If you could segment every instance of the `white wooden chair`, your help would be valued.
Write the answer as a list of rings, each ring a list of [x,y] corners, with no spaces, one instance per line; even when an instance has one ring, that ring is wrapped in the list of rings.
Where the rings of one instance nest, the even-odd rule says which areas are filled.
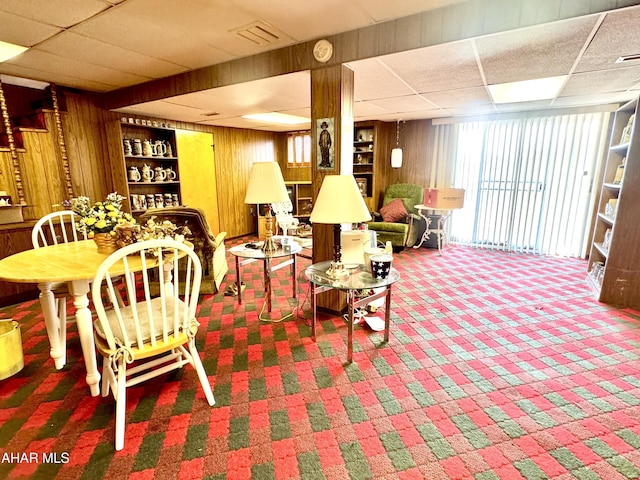
[[[76,226],[79,220],[79,216],[72,211],[66,210],[51,213],[39,219],[37,223],[33,227],[31,236],[33,248],[38,248],[50,245],[55,245],[63,243],[75,242],[81,240],[86,240],[86,234],[77,231]],[[51,290],[54,296],[55,302],[55,307],[58,313],[59,322],[56,326],[56,330],[53,334],[57,336],[59,344],[64,347],[63,357],[61,358],[62,364],[66,363],[66,342],[67,312],[66,308],[67,300],[70,294],[66,282],[51,284]]]
[[[202,274],[202,266],[198,256],[189,245],[171,240],[150,240],[133,244],[118,250],[107,258],[100,267],[93,281],[92,296],[97,315],[94,325],[96,348],[103,358],[102,395],[106,397],[111,389],[116,402],[116,420],[115,449],[120,451],[124,447],[126,399],[126,388],[179,368],[188,363],[195,368],[209,405],[213,406],[215,402],[209,381],[196,348],[195,338],[199,325],[196,318],[196,311]],[[125,282],[129,304],[124,307],[119,305],[113,278],[121,275]],[[159,295],[152,298],[152,286],[151,277],[159,281]],[[105,282],[107,295],[104,301],[100,285]],[[180,299],[179,293],[182,289],[185,295]]]

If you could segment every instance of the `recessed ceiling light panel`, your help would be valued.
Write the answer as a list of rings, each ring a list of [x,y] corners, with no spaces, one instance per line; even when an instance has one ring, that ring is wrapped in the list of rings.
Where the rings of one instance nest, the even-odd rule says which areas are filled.
[[[6,42],[0,41],[0,63],[15,57],[29,49],[26,47]]]
[[[492,85],[487,86],[489,90],[494,102],[498,104],[505,103],[514,103],[550,99],[556,97],[567,79],[567,75],[558,76]]]
[[[271,123],[291,125],[309,123],[311,119],[303,117],[286,114],[275,112],[268,113],[261,113],[257,114],[243,115],[242,118],[261,121]]]

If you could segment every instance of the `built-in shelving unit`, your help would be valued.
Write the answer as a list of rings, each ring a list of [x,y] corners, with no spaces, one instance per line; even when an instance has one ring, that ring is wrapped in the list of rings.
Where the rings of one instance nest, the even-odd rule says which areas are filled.
[[[293,215],[298,219],[300,223],[307,223],[313,207],[312,200],[312,181],[285,181],[286,188],[293,207]],[[264,216],[266,205],[257,205],[258,219],[258,234],[259,238],[263,238],[266,232]],[[274,229],[273,233],[277,235],[278,229],[275,225],[275,216],[274,219]]]
[[[163,123],[156,120],[148,120],[136,118],[131,124],[128,118],[123,117],[120,122],[121,147],[126,175],[127,192],[126,196],[129,201],[131,211],[134,215],[143,213],[148,208],[154,207],[177,206],[182,204],[178,158],[176,147],[176,135],[171,123]]]
[[[353,162],[353,173],[359,188],[365,199],[373,196],[373,188],[375,161],[376,133],[375,123],[357,123],[354,127]]]
[[[636,118],[638,103],[637,99],[624,105],[616,111],[612,128],[610,144],[604,169],[604,174],[589,259],[587,281],[595,292],[599,301],[610,304],[640,308],[640,228],[640,125]]]

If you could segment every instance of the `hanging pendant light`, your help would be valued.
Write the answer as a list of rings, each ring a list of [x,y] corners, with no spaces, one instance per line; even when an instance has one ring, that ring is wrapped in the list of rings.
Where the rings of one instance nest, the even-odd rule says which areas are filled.
[[[396,147],[392,149],[391,156],[391,164],[392,168],[399,168],[402,166],[402,162],[403,154],[402,150],[399,146],[399,125],[400,121],[398,119],[397,123],[396,134]]]

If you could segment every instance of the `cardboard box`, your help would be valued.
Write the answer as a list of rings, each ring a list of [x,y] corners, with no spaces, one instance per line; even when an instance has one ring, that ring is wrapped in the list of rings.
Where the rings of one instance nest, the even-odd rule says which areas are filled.
[[[464,204],[464,189],[446,188],[439,188],[435,189],[424,189],[424,205],[434,210],[449,210],[462,208]]]
[[[0,206],[0,224],[4,224],[17,223],[23,222],[22,205],[16,205],[14,206]]]

